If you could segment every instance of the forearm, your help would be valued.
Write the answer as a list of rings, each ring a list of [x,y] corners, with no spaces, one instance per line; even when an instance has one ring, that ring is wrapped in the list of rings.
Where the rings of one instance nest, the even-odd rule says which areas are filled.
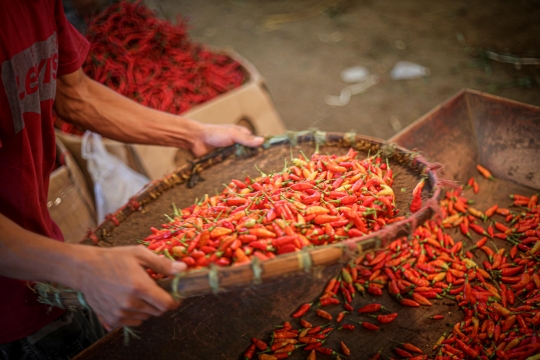
[[[202,126],[198,122],[149,108],[139,104],[127,98],[87,77],[80,69],[78,72],[59,78],[55,109],[61,118],[109,138],[123,142],[181,147],[191,149],[193,142],[202,136]]]
[[[172,297],[149,277],[144,267],[148,267],[159,273],[173,275],[186,269],[184,262],[174,262],[162,257],[141,246],[130,246],[107,249],[89,246],[62,243],[25,230],[0,213],[0,275],[17,279],[35,281],[48,281],[62,284],[76,290],[81,291],[90,307],[112,327],[119,325],[136,326],[151,316],[157,316],[178,306]]]
[[[0,275],[7,277],[24,280],[57,282],[69,286],[73,285],[74,278],[71,276],[74,265],[74,259],[78,257],[76,245],[62,243],[31,232],[22,228],[0,213]]]

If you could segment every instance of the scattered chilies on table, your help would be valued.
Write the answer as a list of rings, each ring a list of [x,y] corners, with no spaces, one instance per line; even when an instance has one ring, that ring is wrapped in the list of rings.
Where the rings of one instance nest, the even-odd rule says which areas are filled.
[[[395,240],[385,249],[364,255],[346,265],[340,275],[330,280],[322,293],[322,297],[331,297],[339,300],[328,306],[345,308],[345,312],[340,312],[339,321],[345,320],[354,313],[358,316],[373,316],[384,326],[391,327],[397,313],[373,314],[385,310],[381,304],[375,303],[355,305],[360,297],[347,301],[348,296],[342,291],[349,289],[350,283],[354,294],[362,294],[366,291],[375,296],[380,296],[384,287],[401,305],[417,307],[431,305],[430,299],[453,299],[463,313],[463,320],[453,324],[432,348],[432,356],[425,355],[419,347],[410,343],[400,343],[400,347],[391,348],[399,358],[444,360],[449,359],[521,359],[540,360],[540,274],[540,208],[537,195],[529,196],[510,194],[510,198],[519,209],[503,208],[496,204],[483,211],[472,208],[460,188],[447,192],[445,198],[440,200],[442,217],[437,217],[418,227],[410,239],[404,238]],[[460,233],[468,237],[471,229],[482,237],[471,246],[454,239],[450,232],[454,228],[460,228]],[[380,329],[377,325],[364,321],[350,320],[360,324],[362,329],[376,331]],[[506,242],[510,248],[492,248],[492,239],[499,239]],[[492,175],[485,168],[477,167],[484,177],[493,181]],[[326,338],[314,342],[311,346],[322,346]],[[331,336],[344,336],[347,332],[337,331]],[[471,188],[477,193],[480,187],[471,182]],[[487,261],[476,260],[478,255],[487,256]],[[443,319],[442,314],[428,317],[432,319]],[[381,350],[371,358],[381,358]],[[310,315],[313,309],[309,309],[304,315]]]

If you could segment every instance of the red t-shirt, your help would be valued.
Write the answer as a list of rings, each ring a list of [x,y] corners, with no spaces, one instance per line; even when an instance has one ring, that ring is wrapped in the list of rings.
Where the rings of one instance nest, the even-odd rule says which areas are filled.
[[[63,237],[57,225],[51,220],[47,207],[47,195],[50,175],[55,161],[55,139],[52,117],[53,104],[56,93],[56,77],[77,71],[83,63],[89,48],[88,42],[66,20],[60,0],[0,0],[0,207],[0,213],[24,228],[62,242]],[[51,310],[46,306],[37,302],[36,296],[28,287],[26,282],[0,276],[0,343],[9,342],[30,335],[59,316],[63,311],[56,308]]]

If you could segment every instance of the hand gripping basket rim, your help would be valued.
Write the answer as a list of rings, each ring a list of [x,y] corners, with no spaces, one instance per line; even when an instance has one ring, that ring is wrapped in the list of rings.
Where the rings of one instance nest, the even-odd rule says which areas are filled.
[[[233,156],[247,156],[255,154],[271,147],[284,146],[295,146],[299,144],[311,144],[346,147],[352,147],[358,150],[375,152],[382,151],[384,157],[392,159],[407,166],[420,176],[426,176],[428,186],[431,190],[429,199],[423,202],[422,208],[405,219],[388,225],[382,229],[360,237],[353,238],[337,243],[280,255],[263,262],[254,259],[249,263],[228,267],[211,266],[182,273],[173,278],[157,281],[160,286],[179,298],[215,293],[235,288],[256,285],[284,275],[312,271],[317,267],[346,262],[365,252],[374,251],[400,237],[410,235],[418,225],[423,223],[439,211],[438,204],[442,186],[451,184],[439,178],[437,173],[441,166],[435,163],[430,163],[420,154],[386,142],[382,140],[353,133],[328,133],[320,131],[303,131],[269,138],[261,148],[252,149],[237,145],[219,149],[181,168],[161,179],[150,183],[114,214],[108,215],[105,221],[87,235],[81,244],[109,247],[113,245],[105,239],[133,213],[142,209],[142,207],[156,200],[159,196],[172,187],[186,183],[189,188],[195,186],[200,172]],[[80,294],[61,286],[38,283],[33,287],[38,293],[40,302],[60,307],[70,308],[87,306]]]

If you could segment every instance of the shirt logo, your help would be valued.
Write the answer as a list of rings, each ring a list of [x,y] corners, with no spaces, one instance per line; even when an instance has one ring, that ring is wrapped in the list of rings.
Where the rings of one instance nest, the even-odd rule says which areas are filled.
[[[1,65],[1,76],[9,103],[14,123],[15,133],[19,133],[24,127],[23,113],[33,112],[41,115],[40,101],[54,100],[56,92],[56,76],[58,65],[57,36],[55,31],[47,40],[34,43],[33,45],[17,54],[10,59],[5,61]]]

